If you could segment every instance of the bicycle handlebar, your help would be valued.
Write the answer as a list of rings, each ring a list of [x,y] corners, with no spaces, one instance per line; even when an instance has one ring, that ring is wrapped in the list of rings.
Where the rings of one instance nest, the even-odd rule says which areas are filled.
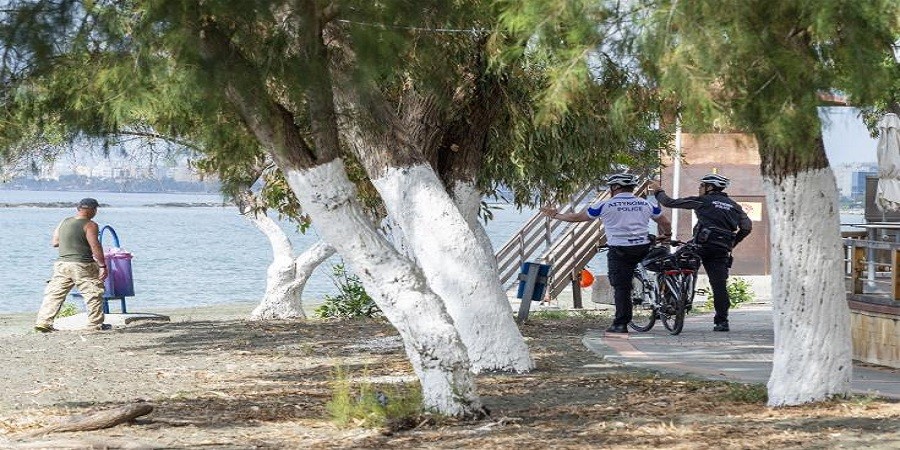
[[[677,247],[689,244],[697,245],[693,240],[686,241],[674,240],[670,240],[662,241],[657,239],[652,243],[655,245],[668,245],[673,247]],[[602,244],[597,246],[598,250],[607,249],[609,248],[609,244]]]

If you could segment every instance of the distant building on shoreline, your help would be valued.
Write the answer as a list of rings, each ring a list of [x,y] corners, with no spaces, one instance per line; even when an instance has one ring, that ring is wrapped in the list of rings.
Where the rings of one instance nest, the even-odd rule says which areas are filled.
[[[855,163],[843,164],[833,167],[839,192],[842,197],[857,202],[863,202],[865,193],[867,176],[877,175],[878,170],[877,163],[871,162]]]

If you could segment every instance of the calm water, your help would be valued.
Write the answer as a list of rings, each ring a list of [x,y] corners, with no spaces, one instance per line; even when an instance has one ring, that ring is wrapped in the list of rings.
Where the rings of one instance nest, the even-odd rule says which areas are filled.
[[[219,195],[197,194],[165,194],[12,191],[0,190],[0,203],[55,202],[77,202],[80,198],[90,196],[109,206],[101,208],[95,220],[101,226],[110,225],[117,231],[121,247],[133,254],[132,262],[136,295],[128,300],[129,310],[151,312],[156,309],[217,304],[258,303],[265,288],[266,269],[271,260],[271,251],[267,239],[231,206],[203,207],[156,207],[147,205],[163,203],[222,203]],[[49,244],[54,228],[62,218],[75,214],[73,208],[0,207],[0,313],[36,311],[41,303],[42,292],[57,253]],[[486,226],[494,246],[503,244],[533,212],[520,213],[512,207],[505,206],[493,212],[495,219]],[[316,270],[304,291],[304,301],[311,303],[336,292],[331,276],[331,265],[341,261],[336,257]],[[319,239],[313,230],[305,235],[295,232],[289,225],[285,227],[298,253]],[[112,245],[111,235],[104,235],[104,248]]]

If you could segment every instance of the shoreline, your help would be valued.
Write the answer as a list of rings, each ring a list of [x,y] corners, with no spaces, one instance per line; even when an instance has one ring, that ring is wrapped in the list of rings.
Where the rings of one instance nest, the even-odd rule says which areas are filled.
[[[143,310],[129,310],[129,314],[151,313],[164,315],[169,317],[171,323],[201,320],[211,321],[234,320],[248,319],[252,311],[258,303],[223,303],[223,304],[173,308],[165,308],[151,311]],[[32,312],[0,313],[0,336],[19,336],[34,333],[33,326],[37,311]],[[304,305],[307,315],[311,314],[311,305]],[[108,315],[117,315],[122,313],[113,312]],[[117,305],[113,304],[113,308]]]

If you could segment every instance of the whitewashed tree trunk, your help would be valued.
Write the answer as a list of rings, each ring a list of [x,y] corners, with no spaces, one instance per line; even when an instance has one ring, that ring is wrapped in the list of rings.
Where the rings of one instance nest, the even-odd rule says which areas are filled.
[[[276,270],[274,261],[269,268],[268,273],[266,294],[263,300],[254,310],[251,314],[251,320],[273,320],[305,317],[302,307],[302,296],[305,286],[315,269],[337,252],[334,247],[323,241],[318,241],[296,258],[290,268],[282,270],[280,265]]]
[[[478,214],[481,208],[482,194],[476,187],[473,182],[455,181],[451,189],[453,199],[464,218],[467,221],[477,240],[484,250],[493,256],[495,252],[493,246],[487,233],[479,218]],[[492,268],[495,272],[498,271],[496,258],[491,257],[490,260],[492,264]],[[499,274],[497,276],[499,280]]]
[[[475,382],[467,352],[440,298],[428,288],[424,274],[398,253],[376,229],[357,202],[355,188],[346,176],[343,161],[336,160],[308,169],[286,169],[286,177],[304,210],[315,218],[314,225],[322,237],[333,245],[354,268],[365,288],[400,334],[422,385],[424,404],[427,408],[453,416],[478,415],[482,408],[475,390]]]
[[[248,211],[243,214],[253,225],[265,235],[269,242],[272,250],[273,258],[267,270],[266,288],[264,296],[260,303],[251,314],[251,320],[306,318],[302,308],[301,298],[302,286],[295,283],[296,266],[293,256],[293,245],[281,227],[263,211]]]
[[[774,355],[772,372],[768,384],[769,406],[795,405],[823,400],[833,396],[849,394],[852,371],[852,355],[849,310],[846,299],[843,271],[843,253],[840,243],[836,180],[829,167],[796,173],[776,181],[769,177],[763,178],[770,214],[773,313],[774,317]]]
[[[403,168],[388,168],[382,176],[371,180],[384,201],[388,213],[399,223],[423,270],[433,291],[443,299],[469,352],[473,367],[476,371],[497,370],[523,372],[532,369],[533,365],[528,348],[513,319],[511,306],[499,283],[493,254],[479,242],[433,170],[427,164]]]
[[[381,230],[387,239],[399,253],[410,259],[413,263],[417,264],[417,260],[399,224],[394,220],[392,216],[388,215],[381,221]]]

